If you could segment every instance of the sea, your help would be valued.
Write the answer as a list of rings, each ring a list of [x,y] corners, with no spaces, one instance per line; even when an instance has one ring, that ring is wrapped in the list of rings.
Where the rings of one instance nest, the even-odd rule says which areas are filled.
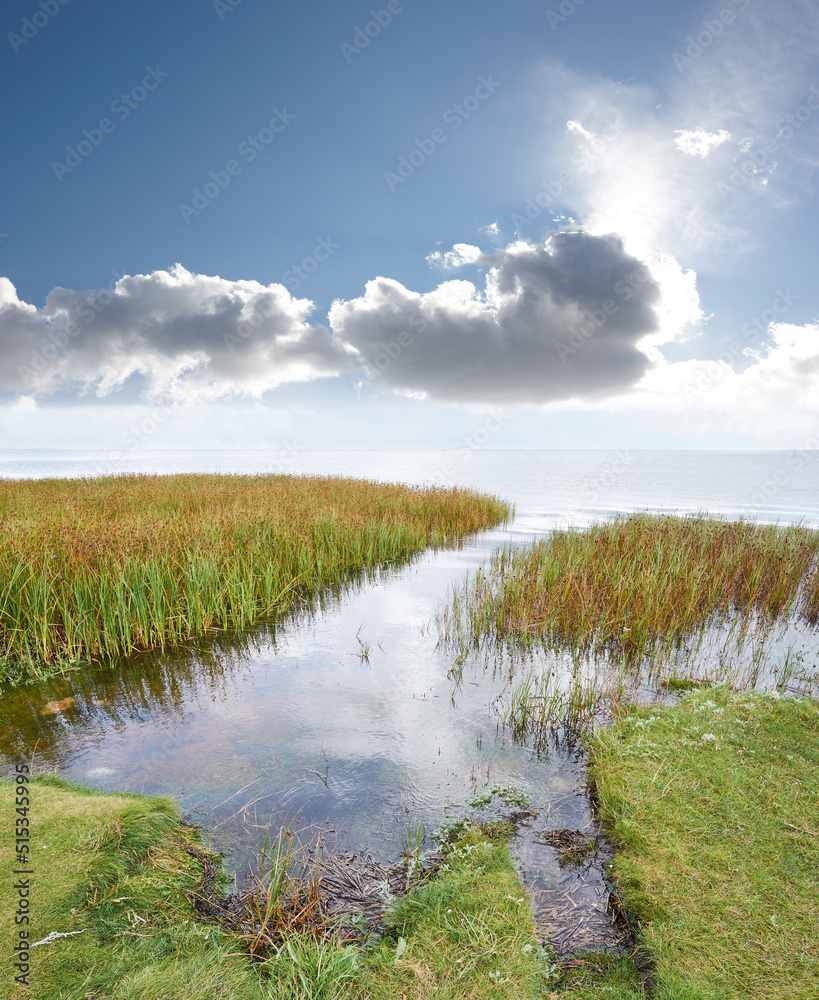
[[[98,451],[0,450],[0,479],[76,477],[122,474],[160,474],[191,473],[331,475],[418,484],[459,485],[499,495],[515,504],[520,528],[579,522],[635,510],[687,513],[699,511],[760,521],[819,525],[819,453],[808,449],[785,451],[521,450],[464,449],[457,451],[305,450],[289,447],[267,451],[187,450],[137,451],[123,454]]]

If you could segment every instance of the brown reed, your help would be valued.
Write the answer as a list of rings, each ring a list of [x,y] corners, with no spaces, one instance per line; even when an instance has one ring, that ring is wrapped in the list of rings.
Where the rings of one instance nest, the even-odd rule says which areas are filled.
[[[509,517],[510,509],[497,499],[455,488],[425,488],[325,477],[192,475],[125,476],[94,479],[0,481],[0,680],[37,675],[46,665],[119,655],[221,630],[240,629],[280,612],[329,585],[338,584],[377,565],[403,562],[428,546],[443,545]]]

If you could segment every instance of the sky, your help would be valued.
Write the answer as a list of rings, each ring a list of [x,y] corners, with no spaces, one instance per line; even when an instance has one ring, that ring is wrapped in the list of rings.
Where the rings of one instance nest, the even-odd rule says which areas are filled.
[[[20,0],[0,8],[2,158],[0,162],[0,448],[96,448],[115,456],[156,448],[459,448],[622,448],[761,449],[819,448],[819,284],[817,278],[819,127],[819,10],[813,0],[620,0],[298,0]]]

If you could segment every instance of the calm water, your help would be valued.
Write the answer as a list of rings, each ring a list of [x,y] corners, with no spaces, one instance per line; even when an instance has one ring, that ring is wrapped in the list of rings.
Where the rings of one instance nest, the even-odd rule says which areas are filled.
[[[763,521],[799,521],[819,527],[819,455],[812,451],[769,452],[527,451],[305,451],[288,448],[278,451],[135,451],[113,461],[107,452],[79,451],[0,451],[0,478],[73,477],[129,472],[171,473],[182,472],[333,474],[386,481],[456,483],[503,495],[518,504],[518,528],[536,530],[568,520],[581,522],[591,517],[638,509],[742,514]]]
[[[0,476],[7,478],[97,475],[115,471],[168,473],[185,471],[325,473],[415,483],[457,483],[501,495],[517,505],[513,524],[466,541],[463,547],[425,554],[406,567],[379,572],[281,621],[241,635],[133,657],[126,662],[3,693],[0,763],[24,759],[101,790],[127,789],[174,796],[236,871],[243,870],[266,827],[283,821],[328,833],[339,845],[396,859],[405,833],[404,821],[424,818],[429,829],[464,812],[469,797],[497,783],[525,788],[540,811],[535,827],[591,829],[581,762],[567,752],[539,752],[514,744],[499,727],[492,704],[510,678],[477,659],[466,664],[460,685],[449,678],[453,655],[438,647],[433,617],[452,586],[504,541],[523,541],[554,528],[640,509],[683,512],[697,511],[819,526],[819,463],[812,454],[789,453],[484,451],[461,455],[444,452],[155,452],[114,462],[93,453],[0,452]],[[567,894],[605,925],[604,889],[598,872],[560,870],[551,849],[521,838],[519,854],[544,913]],[[815,660],[816,639],[799,635],[807,656]],[[64,710],[47,715],[46,704],[73,698]]]

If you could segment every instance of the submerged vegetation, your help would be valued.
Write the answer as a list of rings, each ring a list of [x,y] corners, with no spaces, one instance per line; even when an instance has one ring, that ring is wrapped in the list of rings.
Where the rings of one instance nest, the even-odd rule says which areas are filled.
[[[800,526],[763,526],[743,521],[732,522],[705,516],[679,517],[638,514],[592,525],[588,530],[561,530],[524,548],[500,548],[487,568],[476,571],[453,596],[452,604],[438,619],[442,636],[467,648],[489,642],[529,649],[538,644],[582,654],[615,656],[631,662],[670,651],[715,625],[737,621],[740,634],[756,622],[797,614],[814,626],[819,620],[819,572],[816,565],[819,533]]]
[[[726,687],[690,690],[674,706],[633,706],[588,741],[591,780],[601,816],[617,846],[611,871],[631,920],[636,946],[623,954],[582,954],[558,961],[535,936],[531,905],[518,879],[505,842],[515,826],[463,821],[442,834],[436,873],[400,897],[384,888],[379,933],[355,948],[334,922],[326,929],[292,911],[261,949],[243,924],[202,923],[191,903],[201,899],[203,851],[170,802],[131,795],[101,795],[46,777],[30,782],[37,879],[31,894],[32,942],[63,934],[31,950],[30,994],[44,1000],[207,1000],[218,995],[238,1000],[391,1000],[396,997],[489,1000],[536,998],[647,1000],[813,1000],[819,978],[819,829],[819,706],[815,700],[735,692]],[[275,905],[290,849],[283,840],[267,852],[263,883]],[[568,830],[544,834],[566,864],[577,863],[590,846]],[[0,863],[2,905],[13,913],[13,854]],[[519,791],[494,786],[477,800],[519,801]],[[1,815],[12,815],[14,785],[0,784]],[[8,920],[0,934],[9,955],[17,928]],[[408,836],[406,857],[411,858],[414,838]]]
[[[119,655],[225,629],[239,629],[289,608],[295,601],[378,565],[403,561],[429,546],[437,546],[507,518],[511,510],[498,500],[456,488],[419,488],[326,477],[178,475],[170,476],[119,476],[101,479],[0,481],[0,680],[17,680],[40,673],[51,665]]]
[[[516,874],[507,845],[523,818],[536,815],[524,791],[504,784],[475,790],[468,806],[493,813],[490,822],[462,819],[439,831],[435,856],[423,855],[424,819],[406,824],[403,860],[390,868],[357,856],[325,853],[322,839],[304,851],[285,828],[262,844],[252,884],[227,897],[224,877],[168,800],[95,793],[46,776],[30,782],[35,880],[31,895],[31,996],[60,1000],[206,1000],[391,1000],[395,998],[623,1000],[814,1000],[819,982],[819,703],[814,699],[738,691],[678,671],[654,676],[653,704],[635,704],[631,696],[645,679],[641,668],[701,643],[706,629],[723,628],[736,640],[779,619],[819,623],[818,532],[709,519],[634,516],[495,555],[489,569],[473,575],[438,621],[443,637],[461,645],[453,676],[459,683],[467,650],[492,648],[515,653],[508,683],[494,707],[515,738],[540,748],[550,736],[584,747],[598,814],[617,847],[610,873],[614,900],[627,911],[634,945],[623,954],[554,955],[536,936],[531,903]],[[0,485],[0,650],[7,666],[105,655],[250,623],[353,573],[396,560],[508,516],[504,504],[463,491],[409,489],[335,480],[209,476]],[[596,845],[585,831],[545,828],[539,835],[565,865],[583,865]],[[13,854],[0,861],[3,912],[14,913]],[[0,784],[0,816],[14,817],[14,784]],[[16,930],[9,920],[0,935],[10,955]],[[777,685],[795,673],[789,650]],[[548,665],[535,671],[534,654],[545,648]],[[607,670],[584,670],[599,656]],[[363,662],[370,650],[358,636]]]

